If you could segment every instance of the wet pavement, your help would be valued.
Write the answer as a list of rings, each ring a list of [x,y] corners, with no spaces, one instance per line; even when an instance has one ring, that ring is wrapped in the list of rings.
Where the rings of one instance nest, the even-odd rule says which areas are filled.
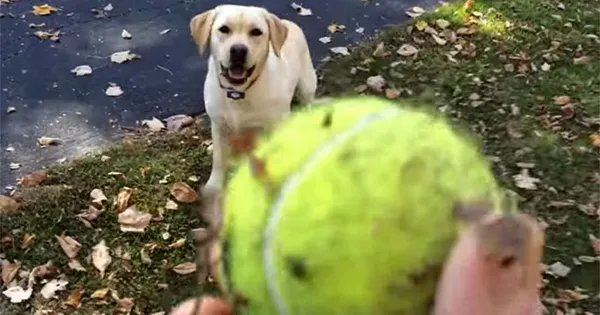
[[[120,1],[62,0],[48,0],[49,5],[59,8],[59,12],[46,16],[37,16],[32,13],[32,6],[47,4],[23,0],[15,0],[10,4],[0,6],[0,61],[0,189],[15,182],[16,178],[56,162],[74,158],[115,143],[122,132],[121,126],[134,126],[144,119],[163,118],[177,114],[198,114],[204,111],[202,91],[206,68],[206,59],[199,56],[189,33],[189,22],[191,17],[224,2],[212,0],[195,1],[183,0],[124,0]],[[263,6],[280,17],[292,20],[302,27],[308,39],[315,65],[330,54],[329,47],[354,45],[382,29],[403,22],[409,17],[404,12],[413,6],[428,7],[437,3],[431,0],[390,0],[372,1],[350,0],[308,0],[296,2],[312,10],[312,16],[300,16],[291,6],[291,1],[272,0],[268,1],[231,1],[227,3]],[[141,59],[119,64],[110,62],[110,54],[124,50],[141,55]],[[329,36],[327,28],[332,23],[346,25],[346,32],[333,34],[331,43],[323,44],[318,38]],[[38,31],[60,30],[60,41],[41,40],[32,34]],[[41,148],[36,139],[44,136],[62,139],[61,145]],[[123,88],[124,94],[118,97],[109,97],[104,93],[111,81]],[[80,65],[89,65],[93,70],[91,75],[77,77],[70,70]],[[96,17],[92,9],[102,9],[110,3],[114,8],[103,17]],[[128,41],[121,35],[123,28],[133,36]],[[19,169],[11,170],[11,163],[19,163]],[[30,24],[46,24],[38,28],[32,28]],[[12,106],[15,112],[7,113]]]

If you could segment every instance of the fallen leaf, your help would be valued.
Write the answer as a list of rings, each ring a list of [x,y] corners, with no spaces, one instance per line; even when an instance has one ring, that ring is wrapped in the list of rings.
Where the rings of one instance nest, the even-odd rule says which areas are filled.
[[[327,27],[329,28],[327,28],[330,33],[342,32],[343,31],[347,28],[346,27],[345,25],[334,24],[332,24]]]
[[[120,64],[129,61],[136,59],[140,59],[141,57],[140,55],[133,53],[132,54],[130,50],[125,50],[127,51],[121,51],[113,53],[110,57],[111,61],[112,62]]]
[[[30,286],[27,290],[25,290],[20,286],[15,286],[10,288],[9,288],[2,292],[5,296],[9,298],[11,303],[20,303],[23,301],[28,300],[31,296],[33,290]]]
[[[87,65],[81,65],[77,66],[71,70],[71,73],[73,73],[77,76],[83,76],[87,75],[92,74],[92,70],[91,66]]]
[[[145,248],[142,248],[140,251],[140,257],[143,263],[150,264],[152,263],[152,261],[150,257]]]
[[[102,288],[104,289],[99,289],[93,292],[91,296],[92,299],[102,299],[106,298],[107,295],[110,289],[108,288]]]
[[[98,209],[92,205],[89,205],[88,209],[81,213],[77,215],[79,217],[88,221],[91,221],[95,219],[101,214],[104,212],[104,209],[98,210],[100,209]]]
[[[436,25],[441,29],[446,29],[449,25],[450,27],[450,22],[446,21],[448,20],[441,19],[437,19],[436,21]]]
[[[92,199],[92,202],[100,205],[104,202],[107,201],[107,197],[104,194],[101,189],[96,188],[91,191],[90,195]]]
[[[168,33],[169,31],[170,33],[170,29],[165,29],[160,32],[159,33],[160,35],[164,35]]]
[[[548,268],[548,272],[549,272],[554,276],[558,278],[561,277],[566,277],[570,272],[571,270],[572,269],[560,262],[555,262],[555,263],[549,266]]]
[[[417,54],[419,50],[415,47],[409,44],[403,44],[397,51],[398,54],[402,56],[411,56]]]
[[[8,112],[6,113],[14,113],[16,110],[16,108],[12,106],[8,106],[6,111]]]
[[[590,63],[592,58],[588,56],[580,56],[582,57],[573,58],[573,61],[574,65],[586,65]]]
[[[418,31],[422,31],[426,29],[429,25],[428,25],[427,21],[423,20],[420,20],[415,23],[415,26]]]
[[[308,16],[312,15],[312,13],[311,9],[309,9],[305,8],[300,5],[299,5],[294,2],[291,5],[292,8],[301,16]]]
[[[36,15],[40,16],[44,16],[49,15],[55,12],[58,12],[58,9],[54,7],[47,4],[45,4],[40,6],[34,5],[33,8],[33,13]]]
[[[43,137],[38,138],[38,144],[43,147],[60,144],[62,141],[62,140],[58,138],[48,137],[43,136]]]
[[[562,289],[558,289],[558,299],[563,302],[568,303],[584,300],[588,299],[589,295],[582,294],[581,292],[578,292],[574,290]]]
[[[446,40],[441,38],[438,36],[434,34],[431,34],[431,35],[435,42],[439,45],[444,45],[448,42]]]
[[[78,252],[81,248],[81,244],[73,238],[72,237],[63,235],[64,236],[56,236],[55,234],[55,237],[68,258],[73,259],[76,257]]]
[[[187,115],[181,114],[177,115],[171,116],[163,120],[166,122],[166,128],[170,131],[180,131],[186,127],[190,126],[191,125],[195,122],[194,118]]]
[[[141,124],[144,126],[148,127],[148,129],[154,132],[157,132],[161,130],[166,128],[166,127],[163,122],[155,117],[154,117],[150,120],[142,120]]]
[[[170,210],[177,210],[178,208],[178,204],[172,200],[168,199],[165,206],[165,209]]]
[[[359,27],[355,29],[355,32],[359,34],[363,34],[365,30],[363,27]]]
[[[18,184],[19,187],[26,188],[30,188],[39,186],[39,185],[47,179],[47,173],[45,172],[37,172],[30,174],[26,175],[19,179]]]
[[[40,292],[45,299],[49,299],[54,298],[55,295],[57,291],[61,291],[65,290],[68,283],[70,283],[66,280],[62,279],[54,279],[49,282],[45,284],[42,288]]]
[[[199,180],[198,176],[194,175],[192,175],[188,177],[188,180],[194,182],[198,182],[200,179]]]
[[[43,23],[35,24],[34,23],[30,23],[29,26],[29,28],[40,28],[45,26],[47,24]]]
[[[183,263],[175,266],[171,269],[176,273],[181,275],[185,275],[190,274],[196,271],[196,264],[191,262],[187,262],[189,263]]]
[[[108,96],[113,97],[117,97],[125,93],[124,92],[117,84],[111,83],[109,87],[106,89],[105,94]]]
[[[385,44],[386,43],[382,42],[378,44],[372,55],[373,57],[378,58],[387,56],[389,54],[385,49]]]
[[[385,94],[386,98],[391,99],[395,99],[399,97],[400,95],[400,91],[394,88],[389,88],[385,89]]]
[[[23,236],[21,245],[21,249],[24,249],[31,248],[35,242],[36,237],[34,234],[26,233]]]
[[[168,247],[172,249],[181,248],[185,245],[186,240],[185,238],[181,238],[176,241],[168,246]]]
[[[69,268],[74,269],[72,270],[81,271],[83,272],[87,271],[81,264],[78,260],[74,259],[71,259],[68,264]]]
[[[123,29],[121,34],[122,38],[127,39],[131,39],[132,37],[132,36],[127,30]]]
[[[107,267],[109,266],[112,261],[109,251],[109,249],[106,245],[104,240],[102,240],[92,248],[92,262],[96,269],[100,271],[100,277],[103,278]]]
[[[528,190],[535,190],[537,189],[537,185],[535,185],[541,181],[537,178],[531,177],[529,174],[529,170],[527,169],[522,169],[520,174],[514,175],[513,178],[517,187]]]
[[[421,15],[426,12],[421,8],[419,7],[414,7],[410,10],[405,12],[407,15],[413,18],[421,16]]]
[[[541,67],[541,70],[545,72],[550,70],[551,68],[550,64],[549,64],[546,62],[544,62]]]
[[[326,36],[324,37],[319,38],[319,41],[325,44],[330,43],[331,41],[331,37]]]
[[[571,98],[568,96],[557,96],[553,98],[555,104],[560,105],[565,105],[571,102]]]
[[[40,39],[43,40],[51,40],[56,42],[60,40],[60,35],[61,31],[43,31],[39,30],[41,31],[36,31],[32,34],[34,35]]]
[[[30,287],[35,284],[35,279],[38,278],[53,278],[57,276],[59,272],[58,268],[56,266],[52,265],[52,262],[48,262],[48,263],[34,267],[31,271],[29,275],[28,284]]]
[[[346,56],[350,55],[350,53],[347,47],[341,46],[337,47],[333,47],[329,50],[335,54],[343,55]]]
[[[84,287],[80,285],[80,286],[73,291],[69,296],[65,304],[72,307],[76,309],[79,309],[81,305],[81,300],[83,296],[84,290],[85,292]]]
[[[146,227],[149,225],[152,215],[148,213],[140,212],[135,209],[135,206],[131,206],[124,211],[118,214],[118,222],[120,225],[120,230],[123,232],[144,232]]]
[[[131,298],[123,298],[118,301],[116,308],[116,314],[125,315],[129,315],[134,305],[134,300]]]
[[[7,261],[3,261],[2,264],[2,273],[1,271],[2,282],[5,287],[8,287],[8,285],[14,278],[17,274],[22,264],[21,262],[15,260],[14,264]]]
[[[129,206],[130,204],[130,198],[133,190],[131,188],[125,187],[123,188],[122,188],[120,192],[119,192],[115,201],[115,206],[118,213],[125,211]]]
[[[20,168],[22,166],[18,163],[10,163],[9,167],[11,170],[15,170]]]
[[[106,5],[103,9],[104,11],[109,12],[113,10],[113,5],[110,3]]]
[[[592,243],[592,247],[594,251],[597,255],[600,255],[600,239],[596,238],[594,235],[590,234],[589,238]]]
[[[183,203],[187,203],[187,204],[195,202],[198,198],[197,193],[190,186],[182,182],[174,183],[170,191],[171,195],[179,202]]]
[[[0,196],[0,214],[8,214],[15,213],[20,208],[20,204],[12,198],[7,196],[1,195]]]
[[[378,76],[372,76],[368,77],[366,81],[366,85],[372,90],[378,92],[382,92],[384,88],[387,84],[386,80],[380,75],[376,75]]]

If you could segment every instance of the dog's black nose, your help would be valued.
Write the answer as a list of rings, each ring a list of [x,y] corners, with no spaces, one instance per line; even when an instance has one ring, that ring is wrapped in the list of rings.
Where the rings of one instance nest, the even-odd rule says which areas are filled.
[[[230,60],[233,65],[241,65],[245,64],[248,51],[248,49],[245,45],[239,44],[235,44],[230,47]]]

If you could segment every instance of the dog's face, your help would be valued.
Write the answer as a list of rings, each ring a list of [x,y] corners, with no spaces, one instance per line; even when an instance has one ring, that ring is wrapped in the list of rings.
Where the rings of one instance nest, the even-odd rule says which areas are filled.
[[[280,19],[264,9],[256,7],[231,5],[223,5],[194,17],[190,24],[192,34],[202,54],[208,47],[221,72],[220,77],[235,86],[242,86],[250,81],[257,75],[267,58],[271,44],[273,45],[274,53],[279,56],[280,50],[287,35],[287,29]]]

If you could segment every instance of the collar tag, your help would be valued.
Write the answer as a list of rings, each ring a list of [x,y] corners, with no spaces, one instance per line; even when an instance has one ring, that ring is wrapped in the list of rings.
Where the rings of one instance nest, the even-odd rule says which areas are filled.
[[[233,90],[227,90],[226,94],[227,98],[234,100],[240,100],[245,98],[245,92],[241,92]]]

